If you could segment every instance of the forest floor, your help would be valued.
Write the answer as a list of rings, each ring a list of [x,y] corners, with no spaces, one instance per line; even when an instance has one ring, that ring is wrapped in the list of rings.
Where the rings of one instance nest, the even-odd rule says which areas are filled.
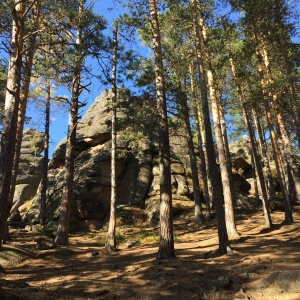
[[[175,244],[176,258],[158,261],[156,257],[158,246],[157,242],[158,228],[151,228],[141,224],[137,226],[122,226],[118,231],[118,250],[115,255],[106,255],[104,249],[105,229],[85,233],[71,234],[69,246],[46,250],[36,250],[36,238],[41,235],[23,230],[12,230],[11,241],[4,245],[0,253],[0,263],[3,268],[0,272],[0,299],[41,299],[45,300],[56,299],[160,299],[209,299],[241,299],[300,300],[300,238],[299,234],[300,216],[300,207],[294,208],[293,214],[295,223],[291,225],[284,225],[284,212],[272,212],[272,219],[275,227],[271,230],[264,230],[264,219],[261,208],[237,209],[236,214],[238,231],[241,236],[240,240],[231,243],[233,254],[220,256],[217,252],[218,244],[216,223],[214,219],[200,228],[193,222],[193,209],[192,202],[178,202],[174,205],[181,208],[181,214],[174,217]],[[130,240],[134,246],[128,247]],[[140,243],[133,243],[139,239]]]

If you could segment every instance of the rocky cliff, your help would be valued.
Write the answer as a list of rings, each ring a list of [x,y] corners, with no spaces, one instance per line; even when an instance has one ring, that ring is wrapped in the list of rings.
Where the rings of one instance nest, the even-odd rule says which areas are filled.
[[[110,203],[110,178],[111,168],[110,164],[111,152],[111,114],[109,109],[111,101],[111,91],[104,90],[88,110],[78,125],[77,132],[75,167],[75,180],[74,205],[77,218],[83,220],[103,220],[109,211]],[[136,146],[133,150],[122,134],[122,129],[118,132],[117,141],[117,162],[116,166],[117,184],[117,204],[143,206],[146,199],[150,209],[157,206],[159,191],[159,183],[158,154],[156,144],[151,133],[140,138]],[[59,213],[58,207],[60,203],[62,190],[64,184],[63,175],[63,170],[65,155],[66,137],[58,145],[49,164],[47,207],[48,221],[58,219]],[[185,169],[178,157],[173,152],[172,159],[172,185],[174,198],[189,200],[191,192],[188,186]],[[117,111],[117,119],[120,121],[133,116],[128,116],[127,107],[130,100],[129,90],[123,89],[119,91],[118,99],[119,107]],[[33,201],[31,206],[25,217],[26,222],[37,223],[40,206],[40,198],[38,193]]]
[[[87,111],[78,125],[77,134],[75,165],[75,176],[73,210],[73,217],[77,220],[81,220],[89,224],[94,221],[99,225],[105,218],[110,208],[111,138],[111,113],[109,109],[112,95],[110,91],[104,90]],[[157,223],[159,207],[159,178],[158,151],[156,135],[153,131],[141,134],[138,126],[132,126],[137,130],[130,134],[135,138],[135,147],[132,147],[132,142],[125,133],[128,122],[135,122],[136,114],[143,114],[144,110],[134,113],[129,107],[132,100],[128,90],[120,89],[118,96],[117,120],[124,126],[118,130],[117,143],[117,162],[116,166],[117,184],[117,201],[119,206],[144,208],[143,213],[148,214],[148,221],[153,224]],[[193,190],[190,172],[188,154],[184,133],[178,133],[170,129],[172,188],[172,196],[174,200],[193,200]],[[59,208],[64,181],[64,168],[66,137],[57,146],[49,163],[47,205],[47,221],[57,221],[59,217]],[[247,199],[246,195],[254,192],[253,175],[253,170],[251,166],[250,153],[247,145],[231,144],[231,150],[234,172],[233,176],[235,191],[245,196],[238,199],[237,204],[242,205]],[[39,192],[36,192],[30,208],[22,219],[31,225],[39,222],[40,201]],[[146,124],[147,113],[144,118]]]
[[[11,210],[12,216],[13,217],[19,218],[18,210],[22,214],[26,208],[25,202],[31,199],[35,196],[40,182],[42,170],[43,158],[41,154],[44,149],[44,134],[34,129],[25,129],[23,134],[20,159],[17,179],[13,202],[13,206]]]

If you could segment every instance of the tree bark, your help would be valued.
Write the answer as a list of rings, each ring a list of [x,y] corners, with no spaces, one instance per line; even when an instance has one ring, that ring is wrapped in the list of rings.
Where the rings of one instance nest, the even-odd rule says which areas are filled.
[[[268,184],[268,189],[269,199],[273,199],[275,195],[275,188],[270,166],[269,160],[267,154],[266,147],[265,143],[263,139],[263,135],[259,119],[257,114],[255,108],[253,108],[252,111],[253,116],[256,129],[258,136],[258,141],[260,146],[261,154],[263,159],[263,163],[265,168],[265,179]]]
[[[291,171],[292,179],[293,179],[297,195],[300,197],[300,174],[296,163],[294,157],[295,157],[293,149],[289,136],[289,134],[286,129],[283,115],[280,107],[279,106],[279,97],[278,93],[270,88],[270,95],[272,98],[276,111],[276,116],[277,122],[282,140],[281,152],[283,156],[283,159],[287,161],[288,166],[286,168],[286,176],[285,176],[287,184],[289,185],[288,180],[289,182],[288,169],[292,170]],[[265,42],[263,42],[263,50],[261,55],[265,65],[266,70],[267,84],[271,86],[274,85],[274,80],[270,64],[267,46]]]
[[[45,225],[46,221],[46,205],[47,195],[48,173],[48,167],[49,153],[50,123],[50,116],[51,94],[51,82],[50,77],[48,77],[46,83],[46,92],[45,113],[45,145],[43,163],[43,170],[41,184],[41,200],[40,221],[41,225]]]
[[[194,121],[196,126],[198,141],[198,149],[200,156],[201,163],[200,166],[202,175],[203,187],[204,197],[206,206],[206,210],[205,215],[206,220],[210,220],[211,216],[210,207],[210,198],[208,184],[208,173],[206,169],[206,162],[205,155],[203,149],[203,144],[200,126],[199,116],[200,112],[198,108],[198,101],[197,101],[195,88],[194,71],[192,67],[190,70],[191,89],[193,106],[194,114]]]
[[[208,163],[211,174],[213,199],[215,206],[218,227],[219,249],[218,249],[221,254],[227,254],[229,246],[228,236],[226,228],[225,218],[222,195],[220,188],[219,176],[216,164],[216,161],[214,145],[210,120],[210,116],[208,102],[205,77],[204,74],[204,64],[202,56],[202,51],[199,26],[198,20],[196,0],[189,0],[192,6],[193,16],[193,25],[196,48],[197,60],[197,64],[199,76],[199,80],[201,95],[203,116],[204,118],[205,136],[205,140],[207,144]]]
[[[28,42],[25,46],[27,50],[25,52],[25,64],[22,78],[22,82],[20,92],[20,96],[19,103],[17,120],[16,137],[12,175],[10,191],[9,200],[9,208],[7,217],[8,217],[13,201],[16,183],[20,158],[21,148],[24,126],[27,104],[30,83],[31,79],[31,75],[33,63],[34,51],[35,53],[37,34],[32,33],[28,38]],[[37,0],[32,7],[32,24],[37,28],[39,24],[40,14],[40,4]]]
[[[203,215],[201,205],[201,194],[199,182],[199,178],[197,165],[195,153],[193,140],[189,117],[186,95],[182,92],[181,98],[180,100],[185,126],[188,145],[191,169],[194,196],[195,210],[195,222],[199,224],[203,222]]]
[[[149,7],[151,27],[152,28],[153,46],[155,65],[155,74],[156,90],[158,115],[159,133],[159,154],[160,176],[160,237],[159,248],[157,257],[159,259],[175,257],[173,230],[172,204],[171,181],[170,156],[169,141],[169,131],[168,127],[165,90],[162,55],[162,49],[161,45],[159,24],[157,14],[156,0],[149,0]]]
[[[234,188],[232,170],[232,165],[229,148],[229,144],[228,140],[226,124],[225,115],[224,109],[221,104],[219,100],[218,102],[219,106],[219,113],[221,129],[223,142],[225,155],[226,159],[226,163],[228,172],[229,180],[231,188],[232,194],[232,202],[234,208],[236,205],[236,198]]]
[[[83,56],[80,49],[82,44],[81,29],[82,24],[80,20],[78,25],[76,43],[75,65],[72,83],[72,89],[70,105],[70,112],[69,117],[67,138],[64,171],[64,180],[65,184],[63,190],[60,210],[59,223],[55,240],[57,244],[64,245],[68,245],[68,240],[71,210],[71,206],[73,199],[74,164],[74,149],[76,141],[76,131],[78,116],[78,103],[81,90],[81,71],[83,59]],[[81,19],[84,4],[85,0],[80,0],[78,6],[78,11],[79,19]]]
[[[263,173],[259,159],[256,146],[255,137],[250,116],[246,107],[242,91],[240,84],[237,79],[236,70],[234,62],[231,57],[230,60],[233,76],[234,77],[237,91],[241,106],[243,111],[245,122],[247,126],[251,144],[251,149],[252,155],[254,162],[256,171],[257,171],[261,189],[262,195],[263,210],[265,219],[265,224],[266,228],[272,228],[272,222],[268,202],[268,197],[264,179]]]
[[[217,99],[214,80],[213,71],[210,55],[207,46],[206,27],[204,21],[202,17],[200,17],[200,21],[202,29],[202,35],[204,43],[203,52],[206,59],[207,69],[207,73],[208,85],[210,96],[212,110],[213,122],[217,147],[219,163],[220,167],[223,192],[225,207],[225,214],[226,226],[229,237],[233,239],[239,239],[239,235],[236,229],[233,204],[232,197],[232,191],[230,182],[230,178],[227,166],[221,127],[220,122],[218,101]]]
[[[105,243],[105,248],[106,252],[110,253],[116,251],[116,240],[115,236],[116,228],[116,171],[116,149],[117,145],[116,132],[116,125],[117,119],[116,115],[117,95],[116,74],[117,76],[117,58],[118,36],[118,24],[116,21],[113,33],[113,42],[114,46],[113,50],[112,69],[112,97],[111,102],[112,100],[111,107],[112,114],[111,135],[112,142],[111,151],[111,196],[110,215],[108,231]]]
[[[10,45],[10,54],[5,99],[5,110],[4,112],[5,116],[3,124],[0,155],[0,248],[4,236],[10,203],[9,198],[14,160],[14,154],[16,141],[17,123],[18,108],[20,100],[21,70],[22,62],[23,39],[24,29],[24,1],[20,1],[16,0],[12,14],[13,18],[12,31]]]
[[[293,219],[291,209],[290,202],[284,181],[283,170],[282,163],[280,158],[280,154],[273,125],[271,112],[269,104],[265,79],[264,80],[263,63],[262,58],[259,50],[256,45],[256,51],[257,65],[260,77],[261,84],[263,92],[264,104],[267,119],[268,127],[270,134],[273,151],[276,166],[278,181],[279,181],[283,198],[283,202],[285,211],[285,223],[289,224],[293,223]]]
[[[293,116],[295,127],[296,134],[298,141],[298,148],[300,145],[300,111],[299,104],[297,100],[297,94],[294,82],[298,81],[297,80],[296,75],[296,71],[294,70],[290,59],[288,47],[289,39],[288,29],[284,23],[283,18],[281,11],[281,4],[279,0],[275,0],[274,5],[275,21],[278,28],[278,32],[275,36],[276,43],[277,41],[278,48],[281,53],[283,60],[288,83],[289,87],[291,101],[290,101],[289,105],[291,109],[291,115]]]

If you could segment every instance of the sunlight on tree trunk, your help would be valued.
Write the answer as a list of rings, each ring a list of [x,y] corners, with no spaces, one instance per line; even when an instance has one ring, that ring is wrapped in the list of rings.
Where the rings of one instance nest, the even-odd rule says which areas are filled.
[[[267,191],[266,189],[265,182],[262,169],[260,163],[256,147],[255,136],[253,130],[252,123],[243,98],[242,90],[237,78],[235,65],[233,60],[234,59],[230,58],[231,67],[233,75],[236,85],[236,87],[238,95],[242,108],[245,120],[246,125],[247,124],[251,145],[252,154],[259,180],[262,194],[263,198],[262,200],[263,204],[263,209],[265,220],[265,224],[266,228],[271,228],[272,226],[272,222],[269,208]]]
[[[235,218],[234,214],[233,201],[232,190],[230,182],[230,177],[228,171],[225,152],[220,121],[219,112],[219,107],[217,98],[216,94],[214,78],[212,66],[211,59],[207,46],[207,33],[206,26],[202,17],[200,17],[200,25],[202,29],[202,35],[204,43],[203,52],[206,59],[207,69],[206,71],[211,104],[213,120],[213,125],[215,133],[216,142],[220,167],[223,192],[225,207],[225,214],[226,226],[228,234],[231,239],[239,239],[239,235],[236,229]]]
[[[200,34],[200,30],[199,26],[196,1],[194,0],[190,0],[191,4],[193,8],[193,27],[196,46],[197,63],[202,104],[202,108],[204,120],[205,136],[204,140],[206,141],[208,158],[209,170],[211,173],[212,186],[213,200],[215,207],[217,219],[218,229],[219,247],[219,251],[221,254],[225,254],[228,252],[229,244],[227,230],[226,231],[225,215],[222,196],[220,188],[219,176],[216,164],[216,161],[214,145],[210,120],[210,115],[209,111],[206,80],[204,74],[204,64],[202,54],[202,48]]]
[[[21,71],[22,63],[23,38],[24,30],[24,1],[15,1],[13,12],[13,20],[10,47],[10,54],[8,70],[7,82],[5,100],[5,115],[2,132],[0,156],[0,247],[2,242],[5,231],[7,218],[8,216],[10,203],[9,199],[9,195],[11,188],[11,182],[13,169],[15,144],[16,144],[17,120],[18,108],[20,100]]]
[[[117,119],[116,115],[117,97],[117,87],[116,83],[117,69],[117,58],[118,36],[118,24],[119,23],[115,22],[113,33],[113,49],[112,72],[112,88],[111,109],[112,113],[111,136],[112,141],[111,144],[111,196],[110,215],[108,231],[105,243],[106,252],[110,253],[116,251],[116,239],[115,235],[116,229],[116,176],[116,152],[117,142],[116,125]]]
[[[198,104],[197,101],[195,88],[194,71],[194,67],[191,67],[190,70],[191,90],[193,106],[194,114],[194,118],[197,132],[198,142],[198,149],[200,156],[201,164],[200,166],[202,175],[204,196],[206,207],[205,217],[207,221],[209,221],[211,217],[210,206],[210,197],[208,187],[208,180],[207,176],[208,172],[206,170],[206,164],[205,155],[203,149],[203,143],[201,133],[199,117],[200,112],[198,108]]]
[[[289,200],[288,195],[285,184],[284,185],[283,170],[282,163],[280,158],[279,151],[274,130],[270,108],[268,98],[266,84],[264,77],[262,64],[263,64],[261,55],[257,46],[256,48],[256,52],[258,71],[259,71],[262,89],[263,90],[264,104],[270,135],[273,149],[273,153],[276,166],[278,180],[280,184],[281,190],[283,196],[283,200],[285,211],[285,223],[289,224],[293,223],[293,219]]]
[[[64,172],[64,183],[60,211],[59,223],[55,241],[59,244],[64,245],[68,245],[69,229],[70,224],[71,206],[73,200],[74,162],[74,150],[76,139],[76,131],[78,116],[78,103],[81,90],[81,70],[83,61],[83,57],[81,52],[82,40],[82,28],[81,19],[83,12],[83,6],[86,0],[81,0],[78,5],[78,11],[79,21],[77,30],[76,47],[75,62],[74,73],[72,83],[72,89],[70,105],[70,110],[68,126],[68,130],[66,148]]]
[[[159,160],[160,168],[160,237],[159,248],[157,257],[159,259],[175,257],[173,230],[172,204],[171,181],[170,159],[169,138],[169,134],[166,109],[166,103],[162,55],[162,50],[157,12],[156,1],[154,0],[149,0],[149,5],[150,19],[152,30],[155,67],[155,74],[156,90],[158,115],[159,133],[159,146],[160,156]]]

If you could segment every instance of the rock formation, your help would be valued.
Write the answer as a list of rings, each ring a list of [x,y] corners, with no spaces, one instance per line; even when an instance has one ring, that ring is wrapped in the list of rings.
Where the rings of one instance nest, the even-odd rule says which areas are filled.
[[[32,198],[36,195],[37,189],[40,182],[42,171],[43,158],[41,154],[44,149],[44,134],[34,129],[26,129],[23,133],[21,148],[20,160],[16,185],[13,202],[13,206],[10,212],[13,214],[17,213],[19,208],[28,200]],[[22,211],[22,207],[20,210]]]
[[[75,168],[75,186],[74,203],[77,218],[83,220],[103,220],[107,214],[110,206],[110,178],[111,168],[110,164],[111,134],[111,115],[109,109],[111,98],[111,91],[104,90],[88,110],[78,125],[77,134]],[[150,135],[142,137],[139,141],[136,149],[132,149],[122,135],[122,131],[119,131],[117,139],[117,163],[116,167],[117,183],[117,199],[119,205],[130,205],[142,206],[147,198],[150,203],[159,201],[159,190],[157,148]],[[48,221],[58,219],[61,194],[64,183],[63,178],[63,170],[65,154],[66,138],[58,144],[49,163],[47,207]],[[172,185],[175,198],[188,199],[190,193],[185,175],[185,170],[180,160],[173,154],[172,159]],[[118,99],[119,107],[116,112],[118,121],[128,118],[126,108],[130,99],[129,90],[123,89],[119,91]],[[40,198],[38,193],[33,201],[32,205],[25,218],[28,223],[37,223],[40,206]]]
[[[96,98],[78,125],[77,132],[75,167],[75,176],[73,210],[72,214],[75,219],[84,221],[90,224],[94,221],[99,223],[105,219],[110,207],[110,178],[111,168],[110,164],[111,152],[111,114],[109,109],[112,95],[110,91],[104,90],[101,95]],[[117,142],[117,162],[116,166],[117,184],[117,204],[123,206],[132,206],[144,208],[151,224],[156,224],[159,216],[159,174],[157,141],[152,131],[139,137],[135,148],[130,146],[130,141],[125,139],[124,128],[119,128]],[[172,196],[174,200],[193,200],[193,191],[189,167],[188,150],[184,147],[186,143],[182,133],[178,135],[171,130],[171,154]],[[47,199],[47,221],[53,225],[59,217],[59,208],[62,190],[64,185],[63,175],[66,141],[66,137],[57,146],[49,163]],[[249,182],[254,174],[247,145],[231,145],[231,152],[234,171],[234,184],[236,192],[243,191],[244,195],[253,191]],[[129,91],[125,89],[120,89],[118,99],[117,120],[124,125],[129,118],[134,123],[135,116],[130,114],[128,108],[131,101]],[[40,208],[40,197],[37,193],[29,210],[24,217],[24,221],[30,224],[38,223],[38,219]],[[137,132],[132,135],[139,136]]]

